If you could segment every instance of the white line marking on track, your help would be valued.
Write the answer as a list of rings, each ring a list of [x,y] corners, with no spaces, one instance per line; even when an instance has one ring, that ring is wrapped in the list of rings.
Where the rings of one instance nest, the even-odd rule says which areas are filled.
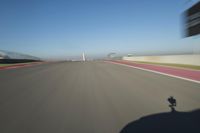
[[[171,77],[178,78],[184,80],[191,81],[192,82],[199,83],[200,85],[200,81],[191,79],[178,76],[173,75],[160,72],[152,70],[142,68],[133,66],[120,63],[109,61],[103,61],[106,62],[110,63],[124,66],[133,68],[138,69],[145,71],[151,72],[163,75]]]

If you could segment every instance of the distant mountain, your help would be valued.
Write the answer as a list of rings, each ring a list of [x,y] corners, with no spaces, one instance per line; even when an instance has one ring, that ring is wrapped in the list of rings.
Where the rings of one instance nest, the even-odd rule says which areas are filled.
[[[41,60],[39,58],[29,55],[19,53],[15,52],[6,51],[4,50],[0,50],[0,60],[1,58],[6,59],[22,59],[37,60]]]

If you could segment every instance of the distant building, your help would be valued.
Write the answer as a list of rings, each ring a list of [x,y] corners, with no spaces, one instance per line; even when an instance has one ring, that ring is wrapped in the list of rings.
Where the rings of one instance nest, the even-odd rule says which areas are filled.
[[[133,56],[133,54],[129,54],[126,56],[131,57]]]

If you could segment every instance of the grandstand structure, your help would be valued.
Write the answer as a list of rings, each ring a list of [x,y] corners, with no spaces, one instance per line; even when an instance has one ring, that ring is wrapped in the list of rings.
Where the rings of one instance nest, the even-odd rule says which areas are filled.
[[[15,52],[6,51],[2,50],[0,50],[0,59],[13,59],[28,60],[41,60],[39,58],[32,56],[28,55]]]

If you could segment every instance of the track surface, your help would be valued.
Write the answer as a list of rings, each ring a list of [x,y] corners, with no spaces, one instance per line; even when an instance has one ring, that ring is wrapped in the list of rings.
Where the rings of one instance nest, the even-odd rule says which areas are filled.
[[[118,133],[127,124],[142,117],[157,113],[171,112],[166,99],[170,96],[174,96],[178,103],[177,110],[186,112],[200,108],[200,84],[140,70],[123,66],[102,62],[61,62],[59,63],[55,63],[43,64],[30,67],[6,70],[0,71],[0,132],[3,133],[73,133]]]

